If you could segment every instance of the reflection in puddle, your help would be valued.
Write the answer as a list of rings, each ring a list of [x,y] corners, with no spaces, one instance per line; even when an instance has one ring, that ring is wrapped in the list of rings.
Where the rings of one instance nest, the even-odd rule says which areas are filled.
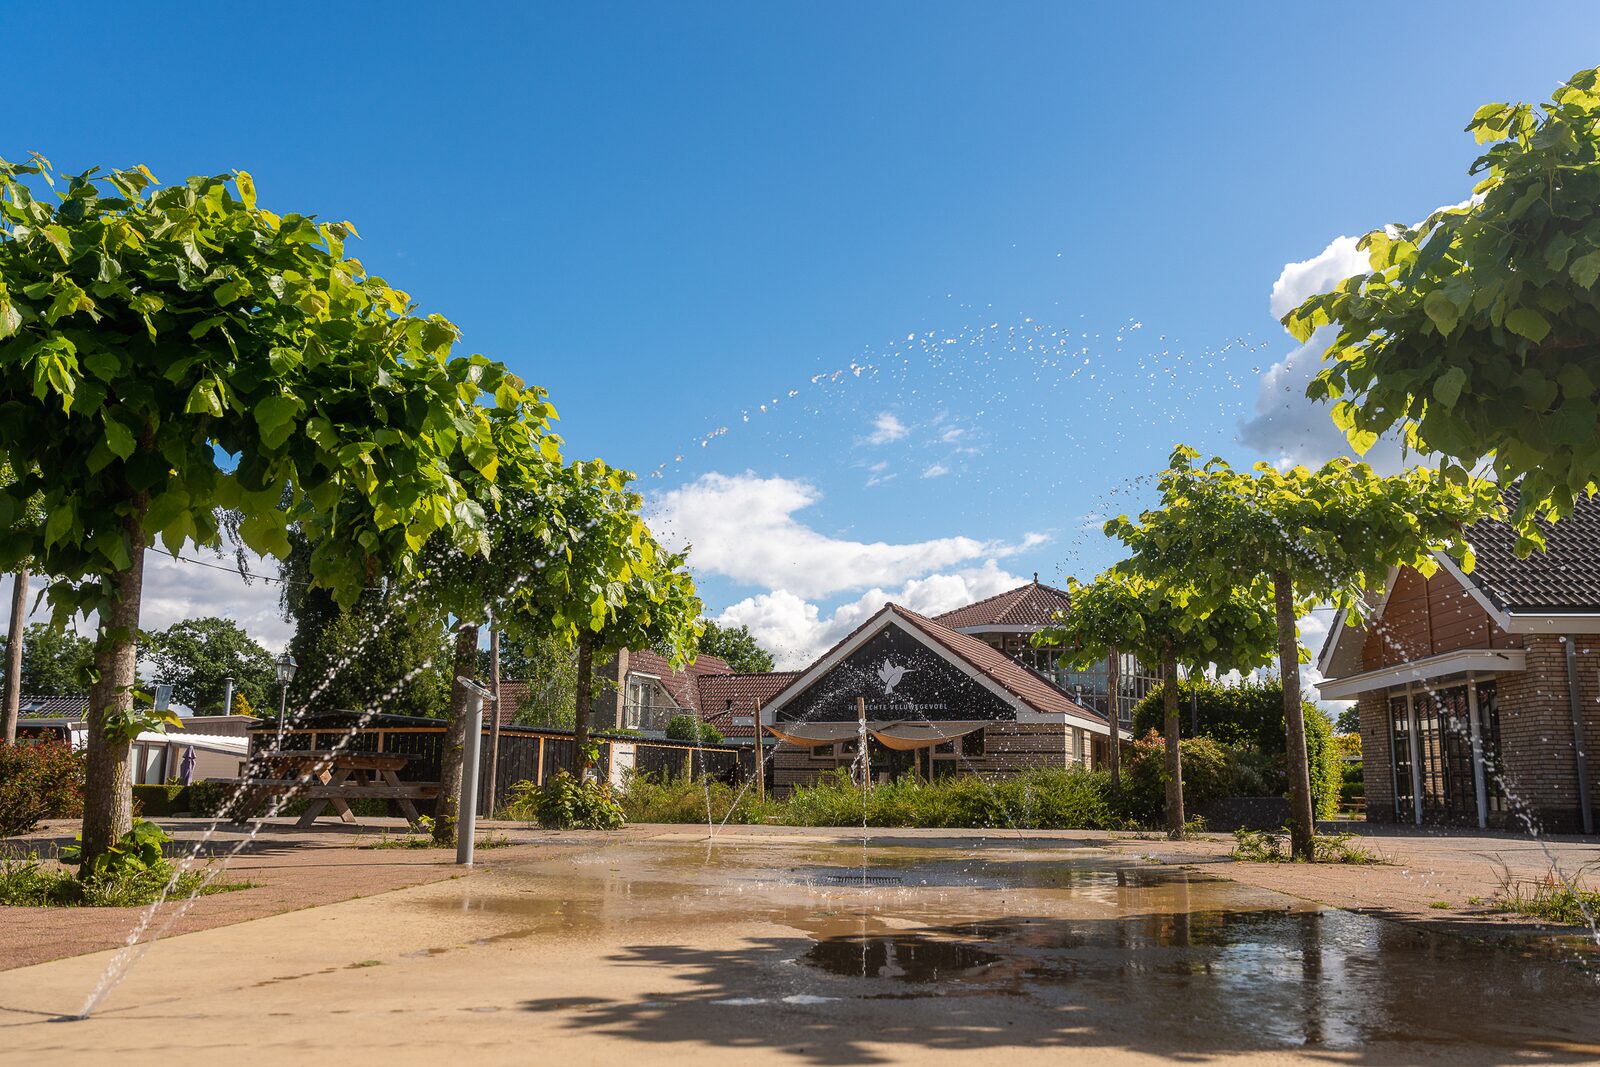
[[[888,978],[917,983],[956,980],[999,961],[999,955],[964,942],[939,940],[919,935],[839,938],[819,942],[800,958],[800,962],[835,974],[873,978]]]

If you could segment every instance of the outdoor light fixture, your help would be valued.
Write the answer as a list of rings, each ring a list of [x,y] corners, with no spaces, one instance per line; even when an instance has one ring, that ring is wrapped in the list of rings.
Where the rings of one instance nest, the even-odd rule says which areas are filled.
[[[277,733],[277,747],[280,752],[283,748],[284,724],[286,711],[287,687],[293,680],[298,665],[295,660],[286,649],[275,661],[276,678],[280,686],[280,708]]]

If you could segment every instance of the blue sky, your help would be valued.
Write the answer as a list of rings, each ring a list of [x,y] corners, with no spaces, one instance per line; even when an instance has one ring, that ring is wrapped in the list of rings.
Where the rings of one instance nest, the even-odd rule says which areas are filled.
[[[267,206],[356,222],[365,263],[463,327],[467,347],[502,359],[553,394],[572,456],[598,455],[640,471],[665,536],[693,538],[708,606],[756,626],[793,658],[837,634],[879,592],[932,610],[954,597],[992,592],[1016,575],[1087,576],[1116,558],[1095,529],[1097,515],[1138,508],[1141,483],[1179,439],[1241,459],[1312,458],[1326,443],[1322,413],[1285,411],[1240,436],[1262,397],[1293,393],[1281,364],[1295,348],[1273,319],[1268,299],[1286,264],[1319,258],[1335,239],[1464,198],[1474,146],[1460,129],[1479,102],[1543,97],[1569,72],[1594,63],[1600,11],[1590,4],[1487,5],[919,4],[856,5],[269,5],[249,9],[77,4],[70,47],[37,50],[14,87],[0,156],[42,151],[63,170],[144,162],[162,179],[248,168]],[[0,31],[28,33],[35,7],[0,12]],[[245,612],[264,636],[277,637],[269,605]],[[171,610],[214,610],[175,588]]]

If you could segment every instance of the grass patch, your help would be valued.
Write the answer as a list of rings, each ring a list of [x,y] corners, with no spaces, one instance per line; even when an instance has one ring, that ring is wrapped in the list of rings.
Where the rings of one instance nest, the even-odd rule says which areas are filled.
[[[1575,881],[1568,881],[1553,868],[1542,879],[1534,882],[1515,882],[1503,876],[1500,892],[1491,905],[1498,911],[1514,913],[1556,924],[1590,927],[1592,917],[1600,917],[1600,891],[1575,887]]]
[[[1443,910],[1450,909],[1452,906],[1450,902],[1442,900],[1438,900],[1429,902],[1428,907],[1431,909]]]
[[[1241,829],[1234,832],[1236,844],[1232,854],[1233,859],[1249,862],[1276,863],[1297,861],[1290,851],[1290,840],[1288,832],[1257,831]],[[1355,834],[1318,834],[1313,837],[1314,862],[1367,865],[1383,862],[1377,855],[1355,841]]]
[[[68,869],[42,861],[35,853],[0,857],[0,906],[25,907],[131,907],[148,905],[158,897],[172,878],[173,868],[166,863],[148,868],[95,875],[80,881]],[[251,882],[207,881],[208,871],[192,868],[179,876],[168,897],[182,900],[194,894],[209,895],[255,887]]]

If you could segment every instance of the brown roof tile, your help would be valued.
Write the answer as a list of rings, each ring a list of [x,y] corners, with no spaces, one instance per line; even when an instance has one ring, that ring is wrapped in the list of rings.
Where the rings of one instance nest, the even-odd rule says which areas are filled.
[[[753,736],[753,726],[735,726],[732,721],[734,715],[754,714],[757,700],[763,705],[797,676],[798,672],[789,671],[754,674],[710,674],[698,678],[699,706],[704,719],[717,725],[725,736]]]
[[[1476,556],[1476,567],[1467,577],[1501,610],[1516,613],[1600,612],[1600,499],[1583,498],[1578,501],[1571,515],[1553,524],[1541,520],[1538,524],[1546,540],[1546,550],[1520,560],[1515,556],[1516,533],[1506,521],[1482,521],[1467,531]],[[1503,494],[1508,510],[1518,504],[1515,486]]]
[[[1049,624],[1059,614],[1069,610],[1070,600],[1065,591],[1035,581],[939,615],[933,621],[955,630],[977,627],[1013,627],[1019,630],[1037,629]]]

